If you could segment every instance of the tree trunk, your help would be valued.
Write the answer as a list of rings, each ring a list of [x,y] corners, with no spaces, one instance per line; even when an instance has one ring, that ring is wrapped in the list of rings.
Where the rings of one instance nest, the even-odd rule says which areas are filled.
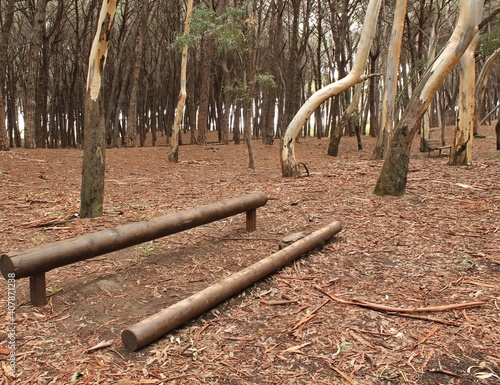
[[[438,39],[439,21],[441,16],[442,4],[443,0],[437,0],[435,4],[434,13],[434,18],[432,24],[430,36],[429,38],[428,55],[427,62],[429,66],[434,60],[436,55],[436,50]],[[426,142],[430,139],[431,117],[431,109],[428,109],[423,116],[420,147],[420,151],[427,151]]]
[[[478,25],[482,14],[483,0],[462,0],[458,22],[452,35],[441,54],[428,69],[415,89],[402,117],[395,128],[391,144],[380,175],[376,184],[374,192],[377,195],[385,195],[400,196],[404,194],[406,186],[409,163],[410,146],[415,135],[419,128],[422,117],[440,85],[458,62],[478,31]]]
[[[376,145],[373,154],[373,159],[378,160],[383,159],[385,150],[390,146],[390,138],[393,130],[395,119],[395,100],[397,91],[398,73],[402,43],[403,32],[404,28],[404,16],[406,12],[407,0],[398,0],[396,6],[394,15],[393,26],[390,41],[385,74],[384,91],[382,106],[380,129]]]
[[[5,107],[4,103],[6,99],[6,81],[7,59],[7,50],[9,43],[10,35],[12,27],[15,7],[14,6],[15,0],[8,0],[6,5],[2,5],[5,7],[3,21],[0,13],[0,23],[2,23],[2,29],[0,37],[0,151],[5,151],[9,150],[9,138],[6,125]]]
[[[489,78],[490,71],[497,57],[500,56],[500,48],[497,48],[488,58],[485,63],[477,79],[475,90],[476,94],[476,112],[474,122],[474,136],[477,136],[481,118],[481,112],[483,107],[483,103],[488,82]]]
[[[451,149],[451,153],[449,165],[472,165],[472,157],[473,141],[474,137],[473,132],[475,117],[475,60],[474,53],[479,37],[477,34],[460,60],[459,72],[460,80],[459,107],[459,120],[455,130],[454,140],[454,144]]]
[[[348,107],[343,114],[339,122],[332,131],[329,143],[327,154],[331,156],[338,156],[339,146],[341,138],[343,134],[344,130],[350,123],[351,115],[355,112],[358,107],[361,98],[362,90],[362,83],[358,83],[355,87],[354,95],[351,102]],[[356,125],[359,126],[359,124]]]
[[[168,158],[169,162],[178,163],[178,151],[180,130],[180,126],[183,119],[187,93],[186,89],[187,77],[188,44],[185,43],[182,50],[180,85],[180,92],[179,96],[171,141],[170,143],[171,147],[168,154]],[[184,32],[184,36],[189,35],[193,4],[193,0],[188,0],[187,6]]]
[[[138,5],[140,9],[138,16],[135,44],[134,64],[132,68],[133,73],[131,79],[131,83],[129,93],[130,98],[127,119],[127,144],[133,147],[137,146],[137,137],[138,133],[137,129],[138,113],[138,98],[140,77],[142,69],[144,40],[146,32],[149,13],[149,0],[141,0]]]
[[[300,171],[295,156],[294,144],[302,128],[310,116],[325,100],[342,92],[365,79],[367,77],[362,75],[368,57],[370,45],[376,30],[378,15],[380,8],[381,0],[370,0],[367,10],[358,48],[353,66],[350,73],[344,78],[317,91],[304,103],[288,126],[286,131],[281,141],[281,158],[282,176],[287,177],[300,176]]]
[[[497,121],[495,129],[496,135],[496,148],[499,152],[500,150],[500,117]]]
[[[41,123],[36,118],[36,86],[38,77],[39,61],[42,45],[42,29],[45,22],[47,1],[45,0],[37,0],[36,2],[33,20],[31,45],[28,62],[28,67],[26,83],[25,114],[24,147],[27,148],[35,148],[35,134],[37,131],[37,126]]]
[[[212,66],[212,61],[215,51],[215,37],[209,36],[205,39],[205,43],[203,46],[200,80],[201,81],[199,93],[198,130],[198,134],[197,141],[199,145],[207,145],[207,138],[208,116],[210,100],[210,89],[212,82],[212,76],[211,72]]]
[[[101,90],[102,77],[107,56],[111,29],[116,9],[116,0],[103,0],[96,33],[90,53],[85,98],[84,131],[84,150],[82,172],[81,199],[80,214],[81,218],[102,216],[103,211],[105,159],[106,137],[105,132],[104,115],[101,108],[102,102],[100,90]]]

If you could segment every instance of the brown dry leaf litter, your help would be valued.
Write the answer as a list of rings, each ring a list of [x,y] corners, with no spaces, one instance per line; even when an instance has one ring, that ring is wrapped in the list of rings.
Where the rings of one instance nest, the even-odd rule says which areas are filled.
[[[181,146],[179,165],[166,163],[167,147],[108,149],[107,158],[105,217],[77,220],[82,152],[75,150],[14,150],[0,154],[0,251],[7,252],[170,213],[261,189],[272,199],[257,212],[258,230],[250,235],[244,231],[244,214],[47,273],[47,284],[51,295],[49,305],[34,309],[29,303],[27,279],[17,280],[17,384],[406,384],[500,384],[500,152],[495,150],[493,127],[481,128],[487,138],[475,140],[475,161],[472,167],[448,167],[445,158],[429,158],[414,147],[406,196],[400,198],[380,197],[371,194],[383,162],[369,160],[375,140],[363,137],[365,150],[357,152],[354,138],[343,138],[340,158],[326,157],[327,140],[306,139],[297,145],[298,159],[305,162],[312,175],[296,179],[281,179],[277,142],[272,148],[255,141],[256,170],[248,170],[244,146]],[[345,228],[334,240],[137,353],[127,352],[121,344],[120,333],[124,328],[200,290],[276,251],[280,240],[291,232],[311,232],[334,220],[340,221]],[[428,312],[387,312],[359,305],[359,301],[394,308],[434,308],[440,306],[481,302],[471,307]],[[2,328],[0,385],[14,382],[4,374],[8,351]],[[1,323],[6,322],[7,303],[4,295],[0,300]]]

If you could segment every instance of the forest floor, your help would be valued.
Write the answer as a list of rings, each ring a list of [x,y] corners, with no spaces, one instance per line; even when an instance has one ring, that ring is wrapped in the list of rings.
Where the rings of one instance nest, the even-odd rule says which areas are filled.
[[[6,282],[0,298],[0,384],[297,384],[500,384],[500,152],[495,149],[494,127],[481,127],[484,138],[475,140],[474,166],[448,167],[446,157],[428,157],[413,146],[407,190],[403,197],[379,197],[372,193],[383,162],[370,160],[375,139],[363,137],[365,150],[358,151],[354,138],[343,138],[339,158],[326,156],[328,139],[303,138],[296,146],[298,161],[306,163],[311,176],[292,179],[282,179],[278,157],[278,141],[271,147],[254,140],[256,169],[248,169],[245,145],[181,146],[179,164],[166,163],[167,146],[107,149],[105,216],[95,219],[78,219],[82,152],[78,150],[35,150],[15,149],[0,154],[0,252],[10,252],[187,209],[256,191],[264,191],[271,200],[257,211],[257,232],[246,233],[244,214],[48,272],[46,281],[50,298],[48,305],[34,309],[29,302],[29,284],[27,278],[16,280],[16,381],[8,377],[7,310]],[[136,353],[125,349],[121,341],[121,330],[189,296],[277,251],[280,240],[291,232],[312,232],[335,220],[342,222],[343,229],[333,240]],[[420,308],[479,302],[485,304],[459,309],[405,313],[380,311],[358,305],[360,301],[397,308]],[[93,349],[102,340],[109,346]]]

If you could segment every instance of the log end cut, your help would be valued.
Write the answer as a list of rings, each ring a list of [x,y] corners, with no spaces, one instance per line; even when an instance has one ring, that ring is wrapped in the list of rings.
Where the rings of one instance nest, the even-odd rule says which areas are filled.
[[[4,254],[0,254],[0,270],[3,276],[6,280],[9,279],[16,278],[15,275],[15,270],[14,265],[11,259],[8,255]]]

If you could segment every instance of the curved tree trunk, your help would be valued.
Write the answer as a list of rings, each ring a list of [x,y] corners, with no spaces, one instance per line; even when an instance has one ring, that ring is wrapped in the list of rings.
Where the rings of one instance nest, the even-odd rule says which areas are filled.
[[[414,137],[419,128],[422,117],[441,84],[457,63],[478,32],[478,25],[480,21],[484,4],[482,0],[462,0],[458,22],[453,33],[443,51],[428,69],[415,89],[402,117],[395,128],[390,147],[374,191],[376,195],[386,195],[399,196],[404,194],[407,181],[410,147]]]
[[[168,158],[169,162],[178,163],[178,150],[179,144],[180,126],[183,119],[187,93],[186,89],[187,77],[188,44],[184,43],[182,51],[180,87],[180,93],[176,111],[176,113],[172,135],[170,143],[171,147],[168,154]],[[189,35],[190,29],[190,24],[193,6],[193,0],[188,0],[186,14],[184,36]]]
[[[105,157],[106,138],[105,133],[104,115],[102,109],[101,87],[102,77],[108,51],[110,33],[116,9],[116,0],[103,0],[96,33],[90,53],[85,98],[84,131],[84,150],[82,170],[81,201],[80,212],[81,218],[101,216],[103,211],[104,189]]]
[[[349,74],[341,80],[326,86],[316,92],[304,103],[288,126],[286,131],[281,141],[280,156],[283,177],[291,177],[300,175],[300,171],[295,156],[294,144],[301,130],[311,115],[325,100],[342,92],[367,78],[361,74],[365,67],[369,51],[370,45],[376,30],[378,16],[381,4],[381,0],[370,0],[367,10],[360,40],[354,64]]]

